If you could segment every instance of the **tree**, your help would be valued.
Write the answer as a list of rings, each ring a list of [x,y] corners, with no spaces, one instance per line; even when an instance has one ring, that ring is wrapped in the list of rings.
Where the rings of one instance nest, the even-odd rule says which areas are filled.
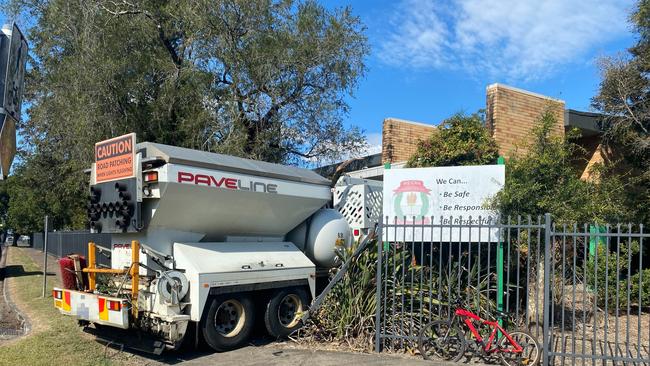
[[[456,114],[442,123],[439,127],[435,129],[429,138],[418,142],[416,153],[408,160],[407,167],[449,166],[464,165],[479,165],[495,163],[498,157],[498,146],[485,126],[480,115],[476,114],[469,116],[462,114]]]
[[[529,214],[535,223],[537,217],[550,212],[555,223],[568,225],[590,223],[618,222],[629,217],[624,195],[626,185],[617,177],[611,177],[607,172],[607,166],[597,165],[592,172],[593,179],[586,181],[580,179],[580,173],[576,167],[576,159],[582,155],[579,146],[573,142],[575,138],[579,137],[577,131],[572,131],[565,136],[553,135],[553,130],[557,124],[554,114],[549,108],[540,117],[532,132],[531,141],[524,153],[511,157],[506,164],[506,178],[504,187],[492,200],[492,204],[503,218],[521,216],[525,223]],[[544,287],[545,267],[541,257],[530,256],[529,261],[539,260],[531,272],[527,289],[529,298],[537,297],[536,289]],[[539,246],[544,244],[533,239],[508,246],[508,250],[518,250],[517,255],[525,256],[540,251],[543,258],[544,252]],[[542,318],[542,309],[539,304],[544,302],[543,297],[540,302],[529,302],[527,314],[532,321],[539,322]]]
[[[363,26],[349,8],[329,10],[313,1],[270,0],[118,1],[9,0],[4,2],[5,9],[29,18],[32,26],[28,31],[31,50],[26,86],[27,119],[20,127],[26,166],[17,172],[50,176],[50,169],[67,175],[47,182],[35,181],[22,187],[34,190],[36,196],[46,196],[49,191],[71,193],[77,198],[58,215],[65,215],[59,223],[79,227],[76,218],[84,209],[82,204],[87,178],[81,173],[93,160],[93,144],[103,139],[135,131],[140,141],[151,141],[281,163],[306,164],[320,159],[332,160],[360,152],[366,145],[360,129],[343,127],[342,117],[347,111],[346,97],[353,92],[365,71],[364,61],[368,48]]]
[[[650,1],[640,0],[635,11],[630,18],[640,36],[637,44],[629,50],[629,54],[601,59],[601,70],[602,78],[598,94],[592,100],[592,106],[604,114],[601,123],[604,134],[604,143],[615,159],[621,158],[620,167],[616,172],[625,174],[634,183],[627,192],[632,208],[639,213],[638,219],[650,224],[650,80],[649,76],[650,68]]]
[[[614,222],[630,218],[631,214],[624,198],[627,187],[617,176],[609,175],[607,166],[599,165],[593,168],[594,179],[588,181],[582,180],[574,164],[579,148],[573,141],[578,135],[573,131],[565,137],[551,134],[557,121],[551,111],[547,110],[541,116],[532,133],[532,142],[524,154],[510,158],[506,165],[506,182],[503,189],[495,196],[492,204],[503,216],[530,215],[534,217],[548,213],[552,214],[554,221],[561,223]]]

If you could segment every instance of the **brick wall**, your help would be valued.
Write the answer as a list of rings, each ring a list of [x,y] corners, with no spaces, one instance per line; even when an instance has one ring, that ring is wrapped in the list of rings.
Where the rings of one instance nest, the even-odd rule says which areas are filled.
[[[592,136],[580,138],[574,142],[584,150],[578,153],[575,160],[574,165],[581,172],[581,179],[588,180],[592,178],[591,170],[596,163],[604,163],[606,154],[603,150],[603,147],[601,143],[601,137],[597,135],[598,136]]]
[[[499,146],[499,151],[502,156],[509,157],[516,151],[520,153],[526,151],[526,144],[530,139],[533,127],[541,115],[546,109],[550,108],[557,120],[555,131],[558,135],[564,135],[564,101],[507,86],[500,84],[493,84],[487,87],[486,122]]]
[[[435,126],[392,118],[388,118],[383,121],[382,140],[382,163],[390,162],[394,163],[407,161],[415,152],[417,148],[417,142],[427,138],[435,128]]]

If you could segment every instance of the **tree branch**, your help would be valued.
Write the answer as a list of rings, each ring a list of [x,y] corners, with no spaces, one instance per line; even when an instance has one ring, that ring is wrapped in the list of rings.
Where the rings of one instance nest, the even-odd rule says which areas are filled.
[[[152,21],[155,25],[158,31],[158,37],[169,54],[173,62],[178,70],[181,67],[183,60],[174,47],[170,40],[166,35],[160,21],[153,15],[149,11],[141,9],[137,9],[134,4],[125,1],[120,4],[132,8],[125,10],[112,10],[103,5],[100,5],[103,10],[117,17],[127,15],[143,15]],[[114,7],[120,6],[115,2],[111,1]]]

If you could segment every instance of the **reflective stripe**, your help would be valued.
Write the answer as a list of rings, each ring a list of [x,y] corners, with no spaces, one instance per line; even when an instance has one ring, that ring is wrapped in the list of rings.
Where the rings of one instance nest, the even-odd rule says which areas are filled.
[[[98,298],[99,315],[99,319],[104,321],[108,321],[108,309],[106,305],[106,299],[101,297]]]
[[[68,291],[64,291],[63,296],[63,300],[62,309],[65,311],[70,312],[71,310],[71,293]]]

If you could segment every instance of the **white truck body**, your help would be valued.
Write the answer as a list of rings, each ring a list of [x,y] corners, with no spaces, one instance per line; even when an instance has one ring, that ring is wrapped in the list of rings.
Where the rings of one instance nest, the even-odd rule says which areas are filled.
[[[138,241],[142,249],[139,258],[141,276],[137,307],[138,315],[130,318],[129,326],[150,331],[165,341],[168,347],[176,347],[185,335],[188,322],[203,322],[212,302],[231,294],[267,292],[271,296],[284,289],[305,288],[311,296],[315,297],[317,264],[330,265],[335,262],[336,247],[350,245],[352,231],[344,216],[324,208],[333,201],[330,181],[309,170],[152,143],[139,143],[137,147],[135,177],[114,182],[97,183],[94,164],[91,176],[91,191],[101,196],[90,206],[89,215],[93,231],[112,232],[112,269],[123,270],[132,265],[131,241]],[[92,309],[106,292],[62,289],[63,297],[57,306],[61,312],[94,322],[99,318]],[[118,208],[121,204],[114,191],[132,199],[138,211],[129,212],[126,227],[116,226],[123,217]],[[100,323],[124,328],[124,309],[120,309],[120,324]],[[178,284],[173,286],[176,298],[168,293],[174,280]],[[66,304],[67,298],[76,300],[75,304]],[[120,299],[119,288],[113,296]],[[91,308],[89,312],[74,309]]]

